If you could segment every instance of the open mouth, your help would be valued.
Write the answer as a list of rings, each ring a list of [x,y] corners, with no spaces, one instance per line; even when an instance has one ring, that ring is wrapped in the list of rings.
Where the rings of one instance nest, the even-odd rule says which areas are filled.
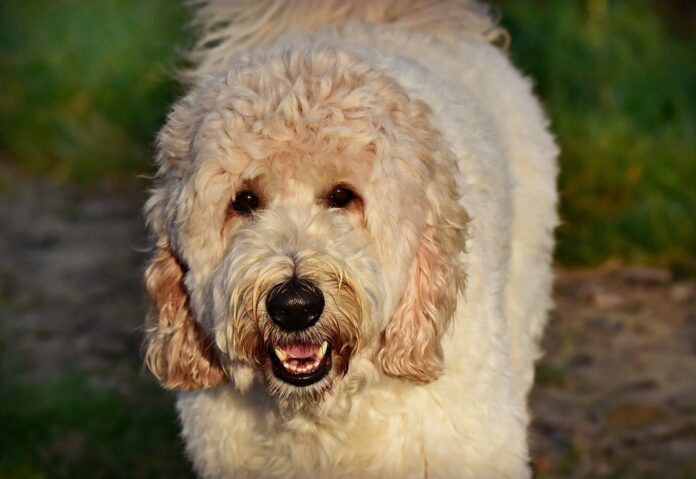
[[[296,386],[307,386],[317,382],[326,376],[331,368],[331,346],[325,340],[321,345],[294,343],[274,347],[269,352],[274,375],[279,379]]]

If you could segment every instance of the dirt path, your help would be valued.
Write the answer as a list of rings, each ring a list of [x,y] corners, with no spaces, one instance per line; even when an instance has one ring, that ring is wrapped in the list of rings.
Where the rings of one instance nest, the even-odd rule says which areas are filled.
[[[145,308],[140,276],[145,258],[146,241],[140,219],[138,195],[122,191],[89,195],[67,190],[49,182],[33,181],[9,187],[10,192],[0,197],[0,346],[3,350],[0,372],[11,370],[21,377],[36,381],[58,377],[66,371],[77,368],[88,371],[96,383],[122,387],[137,369],[141,322]]]
[[[559,271],[555,290],[556,306],[543,344],[547,353],[539,366],[538,381],[531,400],[534,420],[532,436],[534,462],[540,477],[647,477],[678,478],[696,477],[696,286],[693,282],[675,281],[667,271],[615,266],[593,271]],[[132,192],[88,194],[72,192],[48,182],[31,181],[12,186],[0,198],[0,341],[3,359],[0,371],[35,381],[55,378],[75,368],[87,371],[96,384],[122,388],[139,369],[138,358],[141,322],[145,308],[140,281],[146,243],[138,211],[142,198]]]
[[[585,271],[558,271],[555,289],[556,308],[551,318],[543,344],[547,354],[538,367],[538,381],[530,401],[535,419],[532,436],[537,468],[553,477],[634,477],[696,478],[696,308],[695,304],[696,284],[688,281],[674,281],[668,271],[639,268],[609,267],[603,270]]]

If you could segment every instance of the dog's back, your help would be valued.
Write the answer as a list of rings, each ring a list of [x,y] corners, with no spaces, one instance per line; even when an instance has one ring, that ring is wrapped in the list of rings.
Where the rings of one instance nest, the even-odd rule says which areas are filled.
[[[394,25],[414,31],[426,31],[432,33],[445,33],[477,38],[487,42],[500,40],[505,42],[506,32],[498,27],[490,8],[476,0],[233,0],[195,0],[190,2],[194,9],[193,25],[198,31],[199,37],[188,57],[194,66],[186,73],[191,80],[227,67],[237,54],[258,47],[270,44],[283,35],[301,32],[311,32],[327,27],[335,27],[354,22],[360,22],[382,25]]]

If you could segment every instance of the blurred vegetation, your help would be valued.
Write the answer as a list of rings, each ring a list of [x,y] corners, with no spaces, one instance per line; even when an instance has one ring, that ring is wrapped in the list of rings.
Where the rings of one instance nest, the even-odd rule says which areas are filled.
[[[0,3],[0,152],[30,173],[47,173],[60,178],[85,183],[108,175],[123,176],[147,171],[154,133],[163,121],[168,106],[178,90],[172,79],[178,47],[181,43],[185,12],[179,1],[157,0],[140,1],[135,0],[5,0]]]
[[[561,146],[561,180],[563,225],[559,232],[558,258],[565,263],[592,264],[614,255],[632,261],[658,264],[693,273],[696,226],[692,213],[696,208],[696,63],[693,32],[681,22],[678,7],[668,16],[647,0],[497,0],[512,37],[511,54],[516,63],[535,80]],[[152,139],[179,87],[171,79],[178,53],[185,42],[184,24],[186,15],[178,1],[94,0],[9,0],[0,3],[0,152],[29,173],[46,173],[72,181],[89,182],[107,175],[127,176],[148,171]]]
[[[174,411],[164,392],[152,381],[146,382],[140,377],[131,385],[137,393],[130,395],[102,390],[91,385],[84,374],[74,373],[52,384],[30,385],[0,376],[0,477],[5,479],[84,478],[193,478],[190,467],[183,456],[183,444],[179,438],[179,428]]]
[[[678,25],[669,22],[646,0],[616,0],[556,1],[508,0],[500,2],[503,20],[512,37],[511,54],[518,66],[535,80],[561,147],[561,207],[563,224],[559,231],[557,256],[563,262],[579,264],[597,263],[609,256],[623,257],[627,260],[668,266],[689,273],[695,273],[696,225],[693,214],[696,209],[696,49],[693,33],[674,32]],[[694,21],[683,16],[684,22]]]

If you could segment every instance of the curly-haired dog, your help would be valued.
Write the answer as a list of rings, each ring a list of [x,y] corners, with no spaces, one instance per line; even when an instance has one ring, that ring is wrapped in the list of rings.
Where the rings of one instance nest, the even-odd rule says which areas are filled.
[[[155,256],[145,275],[153,307],[147,323],[146,363],[166,388],[179,389],[178,406],[187,450],[197,472],[205,478],[528,478],[526,395],[533,381],[533,363],[549,306],[550,260],[556,216],[556,148],[529,84],[490,41],[501,33],[485,8],[472,0],[354,0],[236,1],[198,0],[196,22],[204,34],[192,55],[191,92],[175,105],[158,139],[158,176],[144,212],[157,241]]]

